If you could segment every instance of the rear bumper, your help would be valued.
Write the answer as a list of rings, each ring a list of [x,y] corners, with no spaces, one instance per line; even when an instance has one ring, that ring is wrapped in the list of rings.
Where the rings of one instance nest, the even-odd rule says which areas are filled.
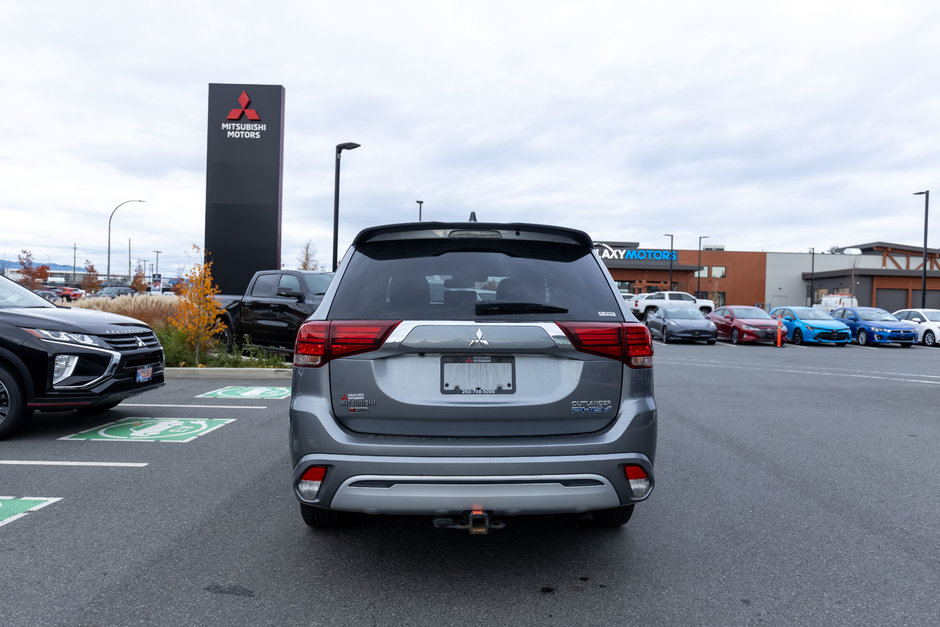
[[[651,461],[642,454],[608,455],[486,458],[408,457],[378,457],[327,455],[309,455],[300,459],[294,469],[293,482],[296,497],[303,503],[337,510],[374,514],[409,514],[454,515],[477,509],[504,515],[579,513],[637,502],[649,497],[634,498],[622,468],[626,464],[640,465],[654,484]],[[311,466],[327,466],[326,474],[315,499],[306,501],[297,491],[296,486],[304,472]]]

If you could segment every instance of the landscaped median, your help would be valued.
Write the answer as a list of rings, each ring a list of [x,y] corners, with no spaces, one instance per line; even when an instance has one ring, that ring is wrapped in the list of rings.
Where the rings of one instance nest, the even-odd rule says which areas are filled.
[[[202,367],[198,368],[186,367],[167,367],[164,372],[165,379],[250,379],[254,380],[285,379],[290,380],[292,373],[292,369],[288,367],[282,368],[256,368],[252,367],[242,368],[218,367]]]

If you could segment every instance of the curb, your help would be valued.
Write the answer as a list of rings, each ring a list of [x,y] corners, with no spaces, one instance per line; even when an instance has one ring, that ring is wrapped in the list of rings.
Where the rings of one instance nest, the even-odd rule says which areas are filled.
[[[292,378],[292,368],[203,368],[191,367],[187,368],[167,367],[164,371],[164,379],[288,379]]]

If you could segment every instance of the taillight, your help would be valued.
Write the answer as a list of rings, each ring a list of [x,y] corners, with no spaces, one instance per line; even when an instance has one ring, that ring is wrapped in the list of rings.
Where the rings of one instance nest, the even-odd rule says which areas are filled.
[[[644,325],[637,323],[623,323],[623,332],[625,348],[625,363],[634,368],[653,368],[653,346],[651,336],[648,328]]]
[[[643,324],[629,323],[556,322],[578,351],[619,360],[633,368],[651,368],[653,351],[651,337],[648,330]]]
[[[647,496],[651,489],[651,482],[646,472],[641,466],[635,465],[626,465],[624,468],[625,475],[629,483],[632,494],[636,498],[643,498]]]
[[[311,501],[315,499],[319,490],[326,473],[326,467],[320,466],[314,466],[307,469],[303,474],[297,484],[297,490],[301,497],[306,500]]]
[[[328,362],[328,342],[330,326],[330,321],[312,321],[304,323],[300,328],[295,343],[293,365],[301,367],[319,367]]]
[[[303,324],[298,332],[294,353],[294,365],[301,367],[321,367],[333,359],[373,351],[381,348],[388,336],[401,321],[311,321]]]

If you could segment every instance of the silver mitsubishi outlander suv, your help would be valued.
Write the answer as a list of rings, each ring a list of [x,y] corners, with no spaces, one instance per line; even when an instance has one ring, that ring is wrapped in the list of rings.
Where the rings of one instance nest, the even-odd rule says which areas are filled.
[[[292,484],[305,523],[316,528],[335,527],[361,514],[430,515],[435,525],[484,533],[514,516],[537,514],[577,514],[602,526],[619,526],[629,521],[636,503],[647,499],[654,485],[653,465],[657,436],[656,408],[653,396],[652,344],[648,330],[631,314],[585,233],[567,228],[531,224],[422,222],[367,228],[358,235],[345,256],[319,308],[300,328],[295,344],[290,417]]]

